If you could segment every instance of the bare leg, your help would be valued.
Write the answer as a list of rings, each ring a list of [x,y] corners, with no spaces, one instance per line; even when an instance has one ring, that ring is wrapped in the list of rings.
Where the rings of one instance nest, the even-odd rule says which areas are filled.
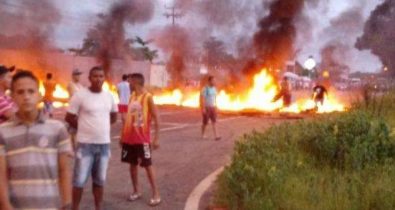
[[[84,188],[74,187],[73,186],[72,197],[72,209],[75,210],[79,210],[79,205],[82,197],[83,189]]]
[[[102,205],[103,200],[103,196],[104,188],[101,186],[94,184],[93,185],[92,191],[94,196],[95,208],[96,210],[100,210]]]
[[[138,194],[139,193],[138,178],[138,167],[139,166],[135,165],[130,164],[130,174],[133,186],[133,192],[134,194]]]
[[[125,113],[121,113],[121,117],[122,127],[125,123],[126,119],[126,114]]]
[[[217,130],[216,123],[212,123],[213,133],[214,131],[215,140],[218,140],[216,141],[221,140],[221,137],[218,135]]]
[[[207,125],[203,124],[201,130],[202,137],[203,139],[206,138],[205,134],[206,126]]]
[[[217,139],[218,138],[216,126],[216,123],[212,123],[212,127],[215,139]]]
[[[145,167],[147,174],[152,190],[152,198],[155,199],[159,199],[160,197],[159,193],[155,180],[155,176],[152,166],[147,166],[149,167]]]

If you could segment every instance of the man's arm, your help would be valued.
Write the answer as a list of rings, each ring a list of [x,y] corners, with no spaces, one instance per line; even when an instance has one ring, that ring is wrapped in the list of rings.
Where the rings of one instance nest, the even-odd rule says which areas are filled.
[[[78,116],[74,114],[67,112],[66,114],[65,121],[72,127],[76,129],[78,128]]]
[[[116,123],[117,119],[117,112],[111,112],[110,115],[110,123],[112,124]]]
[[[148,106],[150,114],[151,112],[152,121],[153,119],[154,133],[154,138],[152,143],[153,149],[155,149],[159,148],[159,119],[157,110],[156,105],[155,105],[152,97],[149,97],[148,102]]]
[[[7,169],[6,160],[4,155],[0,155],[0,198],[0,209],[5,210],[12,210],[13,208],[11,205],[9,198],[8,188],[8,184]]]
[[[59,191],[61,196],[62,206],[65,210],[66,209],[71,207],[71,196],[72,192],[71,183],[71,175],[70,156],[66,153],[60,153],[58,157],[58,163],[59,169],[58,167],[59,179]]]

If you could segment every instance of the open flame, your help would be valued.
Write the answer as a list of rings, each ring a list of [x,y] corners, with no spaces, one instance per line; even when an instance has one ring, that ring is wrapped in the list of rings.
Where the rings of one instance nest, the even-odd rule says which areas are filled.
[[[55,89],[55,90],[52,95],[53,96],[55,100],[53,104],[54,108],[59,108],[68,106],[68,102],[70,98],[70,96],[66,88],[60,84],[56,84]],[[113,85],[106,81],[105,81],[103,85],[103,90],[111,93],[114,99],[115,103],[119,103],[119,99],[117,91],[116,86]],[[39,91],[41,95],[45,95],[45,89],[43,83],[43,81],[39,81]]]
[[[116,104],[120,103],[119,102],[119,98],[116,86],[112,84],[108,83],[110,82],[105,81],[102,87],[104,91],[110,92],[112,95]]]
[[[281,100],[273,102],[273,98],[277,95],[279,89],[273,77],[268,72],[265,68],[260,73],[254,76],[253,86],[244,93],[238,94],[229,93],[222,89],[217,96],[217,106],[220,110],[227,111],[233,111],[254,110],[268,112],[276,111],[294,113],[300,113],[309,110],[313,110],[317,107],[315,103],[312,99],[300,100],[288,107],[284,107]],[[154,96],[154,102],[159,105],[173,105],[197,108],[199,107],[200,91],[196,91],[185,94],[181,90],[177,89],[172,91],[164,93],[160,95]],[[333,95],[328,95],[323,105],[318,105],[316,111],[318,113],[325,113],[337,111],[345,111],[345,106],[337,101]]]

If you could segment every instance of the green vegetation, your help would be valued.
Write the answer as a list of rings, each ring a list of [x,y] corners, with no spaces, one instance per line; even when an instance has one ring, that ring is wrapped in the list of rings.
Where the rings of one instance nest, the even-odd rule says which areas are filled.
[[[310,209],[331,210],[344,209],[348,210],[395,209],[395,142],[391,135],[389,124],[395,122],[392,110],[387,110],[393,103],[395,96],[388,94],[383,99],[379,98],[376,107],[361,105],[349,112],[332,114],[317,117],[316,119],[297,122],[292,124],[286,123],[272,128],[263,133],[255,132],[243,137],[236,146],[232,162],[219,177],[217,182],[216,203],[225,206],[229,209],[255,210],[264,209],[281,209],[288,210],[301,209],[306,210]],[[377,110],[380,106],[386,111],[379,114]]]

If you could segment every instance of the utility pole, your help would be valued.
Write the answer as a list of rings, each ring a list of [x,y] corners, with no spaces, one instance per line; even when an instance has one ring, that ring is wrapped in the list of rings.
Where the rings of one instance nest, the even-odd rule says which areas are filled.
[[[179,8],[176,8],[176,6],[169,7],[165,6],[165,10],[166,9],[169,11],[163,14],[166,18],[172,18],[172,24],[174,27],[175,23],[175,22],[177,18],[180,18],[184,15],[180,12],[176,10]]]

